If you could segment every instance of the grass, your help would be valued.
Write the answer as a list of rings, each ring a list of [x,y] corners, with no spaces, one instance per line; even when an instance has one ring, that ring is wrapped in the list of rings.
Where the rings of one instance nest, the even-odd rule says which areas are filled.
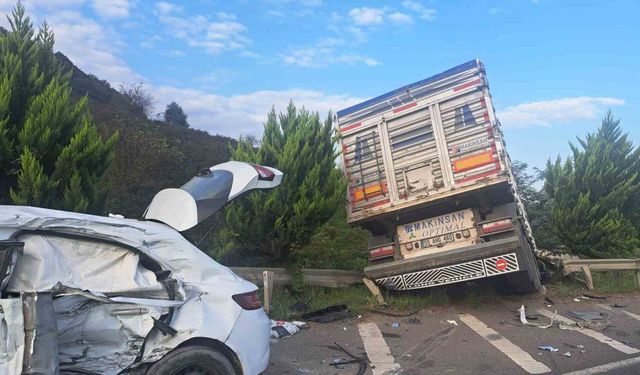
[[[613,272],[592,272],[593,283],[596,290],[607,293],[613,293],[637,291],[638,287],[636,283],[635,275],[635,271],[615,271]]]
[[[297,293],[292,292],[287,289],[278,289],[273,293],[271,315],[274,319],[289,320],[295,319],[305,313],[318,310],[332,305],[345,304],[352,315],[361,315],[372,309],[383,310],[388,312],[403,313],[410,312],[434,305],[444,305],[449,301],[444,288],[437,288],[411,293],[398,293],[383,291],[384,298],[388,305],[383,308],[378,306],[376,300],[364,286],[354,286],[347,288],[320,288],[308,287]],[[298,302],[304,302],[305,308],[300,311],[296,311],[291,307]]]

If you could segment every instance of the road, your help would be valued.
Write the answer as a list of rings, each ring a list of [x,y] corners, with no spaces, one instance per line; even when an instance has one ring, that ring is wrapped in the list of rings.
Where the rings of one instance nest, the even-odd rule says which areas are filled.
[[[495,301],[472,307],[463,300],[444,306],[425,309],[411,316],[401,318],[371,313],[365,316],[326,324],[313,324],[291,337],[272,341],[271,364],[265,375],[296,374],[357,374],[358,363],[346,364],[341,370],[330,366],[335,360],[351,359],[333,346],[337,343],[356,356],[367,356],[376,368],[368,368],[366,374],[380,375],[385,374],[534,374],[538,373],[582,375],[593,374],[640,374],[640,294],[614,295],[605,300],[581,299],[578,303],[572,298],[553,298],[554,306],[549,306],[541,295],[518,297],[500,297]],[[569,315],[568,311],[593,311],[607,314],[609,322],[605,320],[582,329],[568,325],[579,320]],[[557,310],[556,325],[546,329],[534,326],[523,326],[517,318],[517,311],[523,304],[527,306],[527,314],[537,314],[538,318],[529,322],[541,324],[548,323]],[[557,348],[556,352],[545,351],[537,347],[547,345]],[[625,308],[610,307],[617,303]],[[558,320],[568,324],[559,327]],[[562,355],[568,352],[571,356]]]

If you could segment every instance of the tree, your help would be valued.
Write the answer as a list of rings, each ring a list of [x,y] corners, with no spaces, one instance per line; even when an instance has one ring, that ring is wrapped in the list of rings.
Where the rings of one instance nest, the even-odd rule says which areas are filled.
[[[551,200],[551,220],[557,236],[573,253],[597,258],[638,256],[640,247],[640,149],[634,147],[620,128],[619,123],[609,110],[602,120],[602,124],[596,133],[587,135],[585,139],[578,138],[578,145],[570,144],[573,156],[562,162],[559,156],[555,162],[548,161],[546,171],[546,179],[544,187]]]
[[[225,224],[220,235],[227,250],[242,249],[256,250],[275,259],[287,257],[301,245],[306,243],[317,228],[329,220],[344,199],[346,185],[341,173],[334,164],[337,154],[334,142],[331,115],[322,123],[317,113],[311,113],[304,109],[298,110],[291,101],[285,113],[278,114],[272,108],[265,125],[260,147],[256,148],[251,140],[242,138],[231,155],[234,160],[251,162],[277,168],[284,173],[283,182],[280,186],[268,192],[257,192],[244,197],[227,210],[225,214]]]
[[[154,99],[141,82],[139,83],[125,84],[121,84],[119,88],[120,93],[126,97],[129,102],[139,114],[143,115],[148,118],[152,115],[155,105]]]
[[[181,106],[175,102],[171,102],[166,108],[164,114],[164,120],[168,125],[185,127],[189,127],[187,120],[187,116],[184,112]]]
[[[45,22],[36,35],[30,19],[25,13],[24,7],[19,1],[9,20],[12,29],[0,37],[0,202],[24,205],[33,205],[85,212],[101,212],[105,192],[96,187],[98,180],[108,166],[113,156],[113,148],[117,138],[117,133],[105,141],[98,135],[95,124],[88,113],[86,97],[75,103],[71,99],[68,75],[63,75],[53,53],[54,35]]]

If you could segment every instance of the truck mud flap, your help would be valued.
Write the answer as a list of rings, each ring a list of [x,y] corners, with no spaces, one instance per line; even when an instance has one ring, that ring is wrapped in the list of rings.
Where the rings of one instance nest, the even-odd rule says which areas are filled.
[[[505,254],[442,267],[375,279],[378,284],[392,290],[407,290],[425,288],[494,276],[515,272],[520,270],[516,254],[516,252]]]

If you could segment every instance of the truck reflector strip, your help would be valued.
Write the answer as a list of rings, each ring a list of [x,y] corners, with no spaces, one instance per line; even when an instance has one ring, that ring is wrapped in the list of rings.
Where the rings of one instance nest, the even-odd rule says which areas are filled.
[[[372,259],[377,259],[385,257],[393,256],[395,254],[395,250],[393,245],[388,245],[382,247],[376,248],[369,251],[369,258]]]
[[[342,132],[346,132],[353,129],[358,127],[362,125],[362,122],[358,122],[358,123],[351,124],[340,128],[341,133]]]
[[[487,151],[469,157],[453,161],[454,172],[460,172],[471,169],[481,166],[493,163],[495,160],[493,155],[493,151]]]
[[[417,102],[413,102],[408,104],[407,104],[397,108],[393,109],[393,113],[398,113],[407,109],[417,106]]]
[[[473,86],[479,85],[482,81],[480,78],[474,80],[460,85],[454,88],[453,91],[456,92],[460,91]]]
[[[487,234],[492,233],[513,229],[513,224],[511,218],[503,219],[487,223],[482,224],[481,227],[483,234]]]

